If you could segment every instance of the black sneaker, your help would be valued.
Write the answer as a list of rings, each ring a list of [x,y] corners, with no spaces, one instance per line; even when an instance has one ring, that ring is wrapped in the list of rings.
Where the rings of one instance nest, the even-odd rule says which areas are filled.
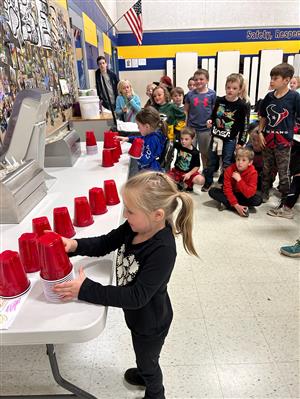
[[[206,183],[202,186],[201,191],[204,192],[208,192],[211,186],[211,184],[206,184]]]
[[[139,375],[138,370],[137,368],[129,368],[131,369],[127,369],[124,375],[124,378],[126,382],[132,385],[139,386],[145,386],[145,383],[142,377]]]

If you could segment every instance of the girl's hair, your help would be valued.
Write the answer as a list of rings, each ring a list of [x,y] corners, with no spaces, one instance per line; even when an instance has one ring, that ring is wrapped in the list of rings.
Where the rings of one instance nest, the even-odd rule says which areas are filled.
[[[233,73],[226,77],[226,82],[225,86],[230,82],[238,82],[240,87],[240,88],[241,93],[244,89],[244,84],[245,84],[243,75],[238,73]]]
[[[121,94],[122,96],[122,91],[123,87],[127,84],[130,86],[131,90],[131,94],[134,95],[134,92],[131,84],[129,80],[120,80],[117,86],[117,90],[120,96]]]
[[[162,208],[165,214],[165,219],[170,223],[174,235],[182,235],[184,249],[190,254],[198,256],[194,246],[192,237],[193,217],[193,201],[189,195],[183,192],[179,192],[175,183],[169,176],[160,172],[147,171],[138,174],[132,177],[128,180],[123,188],[123,192],[132,204],[147,214]],[[173,215],[177,208],[180,202],[182,204],[174,222]]]
[[[249,102],[250,100],[250,99],[248,95],[248,86],[246,81],[243,75],[241,74],[237,74],[243,79],[243,83],[240,91],[240,98],[244,100],[245,102]]]
[[[168,90],[165,86],[161,85],[157,85],[159,86],[155,87],[152,93],[152,98],[155,104],[154,95],[155,91],[159,90],[157,89],[162,89],[164,93],[165,99],[165,100],[167,103],[170,102],[171,98],[170,99],[170,94]]]
[[[148,106],[137,113],[136,117],[136,121],[142,124],[149,124],[151,128],[155,131],[155,130],[160,129],[165,136],[167,135],[167,123],[161,120],[159,112],[153,107],[152,106]]]
[[[194,139],[194,138],[196,134],[196,133],[194,129],[195,128],[188,127],[184,127],[180,132],[180,136],[185,135],[183,134],[188,135],[193,139]]]

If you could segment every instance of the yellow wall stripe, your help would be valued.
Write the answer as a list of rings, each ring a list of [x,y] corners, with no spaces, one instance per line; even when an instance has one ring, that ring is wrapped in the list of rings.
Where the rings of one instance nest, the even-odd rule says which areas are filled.
[[[103,49],[106,54],[112,55],[112,50],[111,39],[104,33],[102,33],[103,41]]]
[[[83,12],[82,14],[83,18],[84,32],[85,37],[85,41],[97,47],[97,30],[96,25],[88,16],[88,15]]]
[[[282,49],[284,53],[298,53],[300,50],[300,46],[299,41],[262,41],[258,42],[240,42],[218,43],[196,44],[184,44],[168,45],[122,46],[118,47],[118,58],[162,58],[175,57],[177,52],[198,52],[199,56],[216,56],[217,51],[223,51],[236,50],[240,51],[241,55],[256,54],[261,50],[276,49]]]

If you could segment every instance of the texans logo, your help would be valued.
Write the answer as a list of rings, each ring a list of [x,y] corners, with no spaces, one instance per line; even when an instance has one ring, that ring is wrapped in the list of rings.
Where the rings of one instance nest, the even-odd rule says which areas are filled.
[[[284,108],[283,111],[284,112],[278,112],[274,110],[275,104],[269,104],[266,109],[267,113],[267,117],[269,122],[269,126],[274,127],[278,126],[281,122],[284,119],[289,115],[289,111],[288,110]]]

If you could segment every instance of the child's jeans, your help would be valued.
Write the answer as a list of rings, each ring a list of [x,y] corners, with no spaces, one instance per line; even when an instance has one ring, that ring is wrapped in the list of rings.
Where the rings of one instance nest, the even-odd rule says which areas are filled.
[[[255,195],[249,198],[246,198],[242,193],[236,192],[234,194],[237,199],[238,203],[243,206],[253,207],[261,205],[262,201],[262,199],[259,195],[255,194]],[[224,204],[228,209],[232,208],[232,207],[230,203],[224,193],[222,189],[217,188],[213,187],[208,192],[209,196],[215,200]]]
[[[205,177],[206,185],[210,186],[213,182],[213,177],[214,173],[218,170],[220,158],[221,158],[222,162],[222,170],[226,169],[227,167],[231,165],[233,161],[236,144],[236,139],[230,140],[224,140],[223,145],[222,154],[220,157],[217,153],[217,152],[212,150],[213,138],[212,138],[209,149],[209,154],[208,167],[202,172]],[[223,183],[223,171],[222,173],[222,177],[218,180]]]

